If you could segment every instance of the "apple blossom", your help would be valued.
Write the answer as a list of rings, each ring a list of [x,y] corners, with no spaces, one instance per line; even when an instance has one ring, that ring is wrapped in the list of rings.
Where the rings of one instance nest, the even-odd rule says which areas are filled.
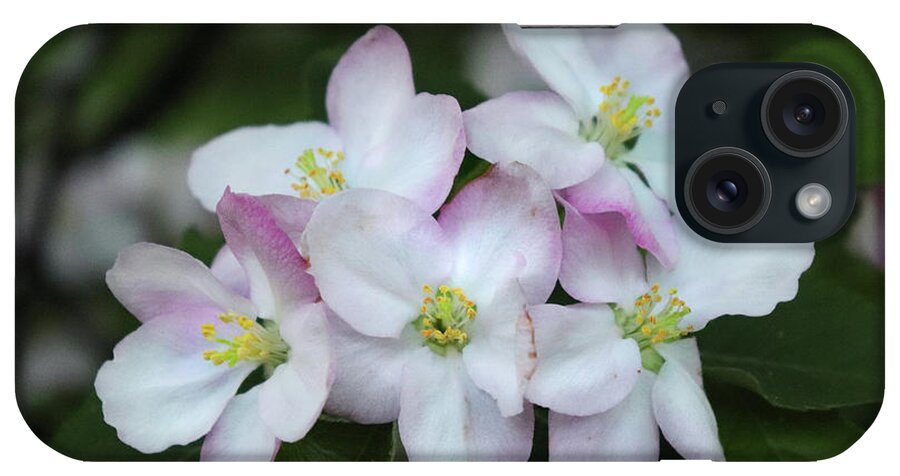
[[[560,259],[559,221],[552,193],[531,169],[518,163],[496,166],[484,176],[468,184],[440,212],[437,220],[407,199],[379,190],[351,190],[318,204],[303,236],[303,245],[324,301],[335,314],[331,319],[336,356],[336,376],[326,411],[364,423],[398,421],[400,437],[411,460],[436,459],[528,459],[532,445],[533,417],[531,406],[523,403],[523,392],[534,361],[531,325],[524,306],[547,301],[556,281]]]
[[[251,197],[226,191],[216,208],[227,245],[211,270],[184,252],[144,242],[125,249],[107,275],[108,288],[142,325],[115,346],[112,360],[102,365],[94,385],[101,400],[105,422],[116,428],[120,440],[143,452],[159,452],[174,444],[187,444],[206,434],[201,454],[202,459],[272,459],[281,441],[295,441],[303,437],[319,416],[334,374],[324,308],[306,264],[290,237],[301,232],[315,203],[284,196]],[[244,380],[257,369],[261,369],[265,380],[244,393],[235,395]]]
[[[528,308],[533,320],[538,361],[525,396],[531,401],[550,408],[550,454],[552,459],[656,459],[658,455],[658,427],[675,449],[686,458],[723,459],[715,417],[703,390],[699,354],[692,333],[703,328],[711,319],[728,314],[762,316],[770,314],[778,303],[793,299],[797,292],[799,276],[809,267],[815,254],[812,244],[725,244],[710,242],[696,235],[680,220],[676,226],[680,255],[677,266],[666,269],[656,258],[641,255],[623,217],[614,213],[583,215],[567,204],[560,280],[566,291],[585,302],[567,307],[549,304]]]
[[[460,109],[456,100],[450,96],[415,93],[410,56],[401,37],[388,26],[376,26],[355,42],[338,62],[329,80],[326,93],[326,108],[330,124],[312,121],[291,124],[239,128],[214,139],[194,153],[188,176],[191,191],[208,209],[212,209],[226,185],[237,191],[257,195],[279,193],[317,200],[349,188],[373,188],[389,191],[408,198],[429,212],[434,212],[446,199],[465,150],[465,142]]]
[[[509,43],[533,68],[549,87],[551,91],[515,91],[487,101],[463,113],[469,150],[492,163],[519,161],[532,167],[573,206],[585,213],[617,212],[623,216],[638,245],[651,253],[666,266],[674,265],[677,254],[671,215],[664,199],[670,199],[673,179],[669,170],[675,98],[689,71],[677,38],[662,25],[623,25],[613,28],[549,29],[526,29],[510,25],[503,27]]]

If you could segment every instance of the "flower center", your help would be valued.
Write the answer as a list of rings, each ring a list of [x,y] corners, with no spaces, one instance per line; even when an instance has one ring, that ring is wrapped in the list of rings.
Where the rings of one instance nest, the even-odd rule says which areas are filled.
[[[659,284],[654,284],[648,292],[638,297],[634,303],[634,310],[629,312],[617,306],[613,307],[617,324],[622,329],[624,337],[633,339],[638,343],[641,354],[643,367],[654,372],[658,372],[664,362],[664,358],[653,348],[656,344],[676,341],[686,336],[693,331],[693,326],[680,327],[680,320],[692,311],[677,295],[677,289],[673,288],[669,290],[665,304],[663,304],[663,296],[659,294]]]
[[[344,152],[328,150],[321,147],[315,150],[307,149],[297,158],[293,168],[285,168],[284,173],[296,180],[290,184],[292,189],[299,193],[300,198],[318,200],[347,188],[346,180],[339,169],[339,165],[344,159]]]
[[[421,304],[419,316],[413,321],[413,325],[424,339],[424,344],[440,355],[446,355],[448,348],[453,347],[461,351],[468,342],[469,337],[466,328],[469,323],[474,320],[477,314],[477,305],[467,298],[462,289],[458,288],[451,288],[445,284],[439,285],[436,292],[430,285],[425,284],[423,288],[424,297]]]
[[[201,325],[201,334],[209,341],[227,346],[219,350],[207,350],[203,352],[203,359],[211,362],[215,365],[226,363],[230,368],[242,361],[250,361],[264,364],[273,368],[287,361],[289,347],[280,336],[277,323],[270,320],[255,320],[231,311],[218,315],[218,318],[225,326],[239,326],[244,332],[229,340],[217,336],[215,324],[209,323]]]
[[[655,98],[651,96],[641,96],[629,93],[630,82],[617,76],[612,82],[599,88],[604,97],[603,101],[598,105],[598,113],[589,120],[580,124],[579,129],[579,135],[587,141],[598,142],[603,146],[607,159],[614,162],[625,152],[633,147],[634,143],[644,130],[652,127],[654,118],[658,118],[661,114],[661,110],[657,107],[652,107],[655,103]]]

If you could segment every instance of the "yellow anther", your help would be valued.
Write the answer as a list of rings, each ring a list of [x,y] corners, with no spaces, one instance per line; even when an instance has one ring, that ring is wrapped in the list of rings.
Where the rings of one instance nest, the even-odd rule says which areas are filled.
[[[651,287],[651,292],[654,293],[658,293],[660,286],[658,283],[654,283]]]
[[[426,314],[428,309],[427,308],[427,307],[424,303],[420,308],[420,310],[419,310],[421,314]]]
[[[646,104],[649,105],[653,105],[655,102],[655,97],[651,96],[649,96],[648,98],[647,96]]]
[[[215,337],[215,325],[210,323],[201,325],[201,333],[203,337],[209,340]]]
[[[652,324],[656,324],[657,322],[656,316],[651,315],[649,318],[650,323]]]
[[[203,352],[203,359],[208,361],[212,359],[217,353],[216,351],[212,350],[207,350]]]
[[[644,335],[648,335],[652,332],[651,331],[650,327],[645,325],[646,326],[641,327],[641,331]]]
[[[677,294],[678,291],[677,288],[671,288],[668,292],[669,295],[673,295]]]
[[[439,292],[442,293],[448,293],[450,289],[449,286],[445,285],[440,285],[439,288]]]
[[[246,316],[241,315],[237,319],[238,323],[243,329],[248,330],[253,327],[254,323],[256,322],[250,319]]]
[[[477,313],[474,309],[470,308],[466,310],[467,316],[467,317],[471,318],[470,319],[475,317],[477,314]]]
[[[433,291],[432,287],[426,284],[427,285],[423,285],[423,292],[427,294],[432,294],[433,292]]]
[[[644,126],[647,128],[651,128],[653,124],[653,121],[649,119],[646,119],[644,122]]]
[[[434,302],[434,300],[431,296],[427,296],[422,300],[423,304],[427,304],[426,305]]]

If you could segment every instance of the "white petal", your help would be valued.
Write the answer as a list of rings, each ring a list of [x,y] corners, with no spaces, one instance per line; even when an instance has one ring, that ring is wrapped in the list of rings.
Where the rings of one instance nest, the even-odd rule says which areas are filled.
[[[176,313],[207,313],[213,317],[220,312],[232,310],[249,314],[256,313],[253,304],[233,292],[224,285],[198,260],[179,250],[148,243],[140,243],[131,246],[120,252],[115,264],[106,275],[107,285],[119,301],[142,322],[146,322],[158,316]]]
[[[468,375],[476,385],[496,399],[501,413],[505,416],[515,415],[523,411],[523,396],[527,376],[531,373],[534,350],[532,344],[531,329],[525,310],[525,299],[518,282],[512,281],[508,285],[498,292],[492,300],[479,304],[477,317],[468,325],[470,342],[463,350],[463,357]]]
[[[333,378],[333,364],[323,303],[305,305],[285,315],[280,322],[280,335],[290,347],[288,361],[276,368],[272,376],[261,385],[259,399],[261,417],[267,426],[280,440],[292,442],[301,439],[315,423],[320,414]]]
[[[244,379],[257,366],[241,361],[234,368],[224,364],[217,366],[203,359],[202,354],[207,349],[221,349],[221,345],[209,342],[200,335],[201,324],[215,322],[216,314],[191,314],[163,315],[145,323],[118,343],[113,351],[113,360],[106,362],[99,371],[95,383],[96,391],[103,405],[104,420],[116,429],[120,440],[145,453],[159,452],[172,445],[190,443],[208,432],[233,396]],[[223,338],[230,338],[228,326],[218,326]]]
[[[240,296],[246,297],[250,297],[250,288],[246,273],[230,249],[227,245],[223,245],[214,258],[210,266],[210,272],[223,284],[234,293]]]
[[[384,26],[375,26],[355,42],[341,58],[333,70],[327,87],[326,104],[329,120],[344,141],[346,155],[365,156],[373,145],[379,143],[392,123],[395,114],[414,94],[414,89],[410,57],[402,38],[391,28]]]
[[[624,218],[617,213],[583,214],[560,198],[566,210],[562,231],[563,253],[559,279],[561,285],[570,295],[583,302],[606,303],[628,302],[647,290],[644,272],[644,259],[640,254]]]
[[[335,364],[335,377],[325,407],[327,413],[343,417],[364,424],[387,423],[397,419],[400,411],[400,391],[403,368],[411,353],[421,346],[421,338],[410,325],[400,338],[369,337],[354,330],[329,310],[328,320],[334,352]]]
[[[659,433],[652,410],[651,401],[651,392],[655,379],[653,372],[643,371],[631,394],[621,403],[609,411],[586,417],[578,417],[552,412],[549,418],[549,452],[551,461],[578,461],[591,460],[614,461],[656,461],[659,455]]]
[[[438,221],[446,232],[454,250],[453,285],[461,287],[475,301],[491,299],[491,295],[516,278],[521,285],[528,304],[544,303],[552,291],[558,275],[561,253],[560,225],[555,202],[550,190],[531,169],[521,164],[513,163],[496,166],[484,176],[468,184],[442,210]]]
[[[668,271],[653,259],[648,259],[648,280],[660,283],[665,290],[674,286],[692,311],[682,321],[682,328],[691,325],[697,330],[701,329],[711,320],[722,315],[733,314],[752,316],[762,316],[770,314],[779,302],[788,301],[796,296],[800,276],[811,264],[815,253],[813,244],[726,244],[709,241],[697,235],[677,217],[676,229],[681,251],[678,264]]]
[[[667,359],[660,370],[652,391],[653,410],[656,420],[666,439],[682,456],[688,459],[709,459],[717,461],[724,460],[724,453],[718,438],[718,431],[715,416],[702,387],[690,372],[676,359]]]
[[[526,397],[531,401],[554,411],[577,416],[591,415],[608,410],[617,405],[631,393],[641,373],[641,361],[639,349],[633,339],[623,339],[608,304],[592,305],[584,304],[565,307],[549,304],[528,308],[533,321],[538,360],[536,369],[529,382]]]
[[[557,189],[573,185],[587,179],[599,170],[605,159],[603,148],[599,143],[586,141],[579,136],[579,122],[573,109],[557,94],[548,91],[520,92],[509,93],[482,103],[463,113],[469,149],[477,156],[492,163],[521,162],[533,168],[552,188]]]
[[[451,261],[448,239],[435,220],[414,203],[391,193],[377,190],[351,189],[321,202],[311,218],[304,236],[304,249],[311,262],[309,272],[314,275],[322,297],[332,310],[359,332],[376,337],[398,337],[404,328],[418,315],[423,285],[437,286],[449,276]]]
[[[248,193],[254,195],[277,194],[297,195],[290,185],[297,180],[284,173],[285,169],[292,169],[297,159],[305,150],[321,148],[332,150],[341,150],[341,142],[332,128],[325,124],[317,122],[303,122],[287,125],[275,125],[244,127],[229,132],[215,138],[194,152],[188,172],[188,183],[192,192],[208,210],[213,212],[226,187],[230,186],[234,192]]]
[[[504,31],[513,49],[527,60],[552,90],[563,96],[575,111],[578,118],[582,120],[588,119],[595,114],[602,99],[599,87],[611,81],[612,77],[606,79],[606,73],[598,64],[578,29],[556,29],[550,28],[528,29],[513,25],[504,25]]]
[[[551,88],[565,97],[578,111],[581,118],[591,118],[602,99],[599,87],[610,83],[617,76],[632,83],[630,89],[634,94],[655,96],[662,104],[670,104],[690,72],[678,40],[668,29],[661,25],[639,25],[635,24],[606,28],[550,29],[524,29],[512,26],[505,27],[506,34],[514,48],[526,57]],[[675,111],[662,111],[669,115]]]
[[[280,446],[280,442],[259,418],[258,399],[259,386],[257,386],[231,399],[221,416],[204,440],[202,445],[200,457],[201,461],[269,461],[273,460]]]
[[[471,382],[457,353],[440,356],[427,348],[421,348],[414,355],[404,370],[399,421],[400,436],[411,461],[434,460],[526,460],[530,454],[533,434],[533,414],[530,406],[517,416],[505,418],[499,413],[494,399]]]
[[[427,212],[434,213],[446,199],[465,152],[466,144],[462,115],[457,101],[450,96],[421,93],[407,101],[390,120],[382,139],[369,147],[365,154],[347,154],[342,167],[350,187],[379,189],[396,193],[418,204]]]

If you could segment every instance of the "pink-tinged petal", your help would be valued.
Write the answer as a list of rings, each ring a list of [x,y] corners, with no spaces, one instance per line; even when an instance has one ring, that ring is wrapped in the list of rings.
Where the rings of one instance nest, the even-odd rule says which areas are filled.
[[[476,301],[485,300],[513,279],[518,279],[529,304],[543,303],[550,295],[557,279],[561,257],[560,225],[555,202],[550,191],[533,170],[521,164],[497,165],[484,176],[468,184],[441,211],[439,222],[447,233],[454,249],[453,285],[461,287]]]
[[[106,273],[106,281],[109,288],[119,301],[142,322],[147,322],[161,315],[176,313],[207,313],[213,316],[217,313],[231,310],[249,314],[256,313],[253,304],[233,292],[215,277],[204,264],[184,252],[163,246],[147,243],[138,243],[127,248],[120,253],[113,267]]]
[[[226,191],[217,207],[220,223],[226,242],[245,271],[248,279],[252,301],[258,306],[260,317],[278,320],[282,311],[298,303],[314,301],[319,296],[312,277],[305,272],[306,263],[286,232],[281,228],[269,208],[257,197]]]
[[[545,91],[530,92],[513,92],[485,102],[463,113],[468,147],[474,154],[492,163],[508,163],[517,161],[532,167],[552,188],[557,189],[573,185],[589,178],[603,166],[605,156],[602,146],[595,142],[587,142],[578,136],[579,121],[571,107],[556,93]]]
[[[409,200],[391,193],[378,190],[352,189],[336,195],[320,203],[309,222],[304,237],[304,250],[310,261],[310,273],[314,275],[323,299],[335,313],[359,332],[374,337],[398,337],[406,326],[417,317],[424,284],[435,286],[443,283],[449,275],[451,264],[450,248],[446,235],[431,215]]]
[[[508,92],[527,90],[546,90],[547,86],[528,62],[518,56],[511,48],[499,25],[484,25],[473,28],[472,32],[466,37],[467,51],[465,58],[465,75],[482,95],[489,97],[497,97]]]
[[[503,460],[526,461],[530,453],[533,434],[533,414],[530,406],[514,417],[502,417],[494,399],[471,382],[459,354],[452,352],[442,357],[427,348],[421,348],[412,357],[404,370],[401,394],[401,408],[398,422],[401,439],[411,461],[436,460]]]
[[[715,416],[696,374],[692,372],[677,359],[667,357],[653,386],[652,395],[653,411],[657,422],[667,441],[686,459],[708,459],[716,461],[724,460],[724,453],[718,437],[718,431]],[[699,355],[694,359],[699,369]]]
[[[604,303],[616,303],[627,302],[646,291],[644,262],[622,215],[615,213],[583,214],[561,199],[566,211],[562,229],[563,252],[559,280],[561,285],[570,295],[583,302]]]
[[[678,39],[663,25],[621,25],[613,28],[595,28],[525,29],[515,26],[504,26],[507,37],[514,49],[527,59],[551,88],[566,98],[579,113],[580,118],[592,117],[603,98],[598,88],[619,77],[630,82],[634,94],[655,96],[660,105],[674,104],[674,99],[689,74],[689,70]],[[673,114],[673,110],[664,110],[663,114]]]
[[[355,188],[372,188],[386,190],[405,197],[418,204],[429,213],[435,212],[446,199],[465,152],[466,144],[460,107],[455,99],[449,96],[420,93],[400,107],[388,125],[379,125],[386,128],[383,138],[369,147],[365,154],[348,154],[341,166],[349,185]]]
[[[415,95],[411,62],[407,48],[401,37],[391,28],[384,26],[375,26],[355,42],[340,59],[331,74],[326,93],[326,106],[330,123],[339,133],[343,140],[347,156],[365,156],[370,148],[381,141],[391,126],[394,115]]]
[[[290,238],[293,243],[299,246],[302,234],[318,202],[310,200],[301,199],[291,196],[274,194],[256,197],[271,213],[276,223]]]
[[[796,296],[800,276],[810,267],[815,254],[813,243],[791,244],[728,244],[709,241],[697,235],[678,219],[677,230],[681,253],[678,264],[673,269],[666,269],[655,260],[648,258],[648,280],[660,283],[665,289],[673,287],[678,289],[680,298],[686,302],[692,311],[682,321],[683,326],[692,326],[697,330],[702,329],[711,320],[722,315],[735,314],[750,316],[764,316],[770,314],[778,303],[791,300]]]
[[[297,180],[285,173],[285,169],[293,168],[297,158],[307,150],[321,147],[330,150],[342,150],[341,142],[334,130],[326,124],[318,122],[303,122],[287,125],[275,125],[244,127],[229,132],[215,138],[194,152],[188,172],[188,183],[192,193],[209,210],[214,211],[219,200],[226,187],[231,187],[234,191],[253,195],[278,194],[297,195],[290,185]]]
[[[277,367],[271,377],[260,385],[259,402],[259,414],[264,423],[278,439],[291,442],[301,439],[313,425],[320,415],[333,379],[333,359],[323,303],[304,305],[285,314],[280,323],[280,334],[290,348],[287,362]]]
[[[652,372],[644,371],[628,397],[617,406],[605,412],[586,417],[579,417],[551,412],[549,418],[549,455],[551,461],[585,461],[590,460],[613,461],[656,461],[659,456],[659,431],[653,415],[651,403],[651,392],[656,378]]]
[[[273,461],[281,443],[262,421],[259,416],[258,399],[259,385],[231,399],[221,416],[212,429],[205,437],[202,446],[200,456],[200,461]]]
[[[474,384],[495,398],[501,414],[506,417],[518,414],[523,411],[523,395],[527,379],[533,369],[533,358],[534,353],[531,324],[525,311],[525,299],[518,282],[512,281],[489,301],[479,303],[477,317],[467,326],[470,342],[463,350],[463,358],[467,372]]]
[[[421,348],[421,338],[410,325],[400,339],[367,336],[357,332],[329,310],[328,319],[333,344],[335,363],[335,378],[325,406],[326,413],[347,418],[356,422],[366,424],[387,423],[397,419],[400,411],[400,391],[403,368],[411,353]]]
[[[531,401],[554,411],[576,416],[584,416],[606,411],[618,405],[632,392],[641,372],[640,352],[635,340],[622,338],[621,332],[608,305],[584,304],[565,307],[551,304],[529,307],[529,313],[533,321],[535,341],[538,360],[536,369],[529,382],[526,397]]]
[[[575,29],[556,29],[550,28],[532,29],[522,28],[516,25],[504,25],[504,32],[513,50],[528,61],[550,88],[564,98],[576,112],[578,118],[584,120],[591,118],[596,112],[602,98],[598,88],[611,81],[613,77],[605,78],[606,74],[599,66],[583,36]]]
[[[210,266],[210,273],[230,290],[237,295],[249,298],[250,294],[250,287],[247,275],[240,263],[227,245],[224,245],[215,256]]]
[[[113,350],[113,360],[105,362],[97,374],[95,389],[101,401],[105,421],[116,429],[120,440],[144,453],[159,452],[173,445],[190,443],[205,434],[211,429],[242,382],[257,366],[243,361],[231,368],[226,364],[217,366],[202,357],[204,350],[220,350],[223,346],[209,342],[201,336],[201,324],[216,322],[215,313],[161,315],[147,322],[119,342]],[[230,338],[228,326],[216,326],[222,338]]]
[[[591,214],[614,212],[621,214],[624,218],[637,246],[645,249],[651,253],[665,266],[669,267],[673,266],[678,256],[678,242],[675,234],[674,221],[666,203],[644,184],[636,174],[629,170],[607,165],[588,180],[563,191],[562,197],[583,214]]]

